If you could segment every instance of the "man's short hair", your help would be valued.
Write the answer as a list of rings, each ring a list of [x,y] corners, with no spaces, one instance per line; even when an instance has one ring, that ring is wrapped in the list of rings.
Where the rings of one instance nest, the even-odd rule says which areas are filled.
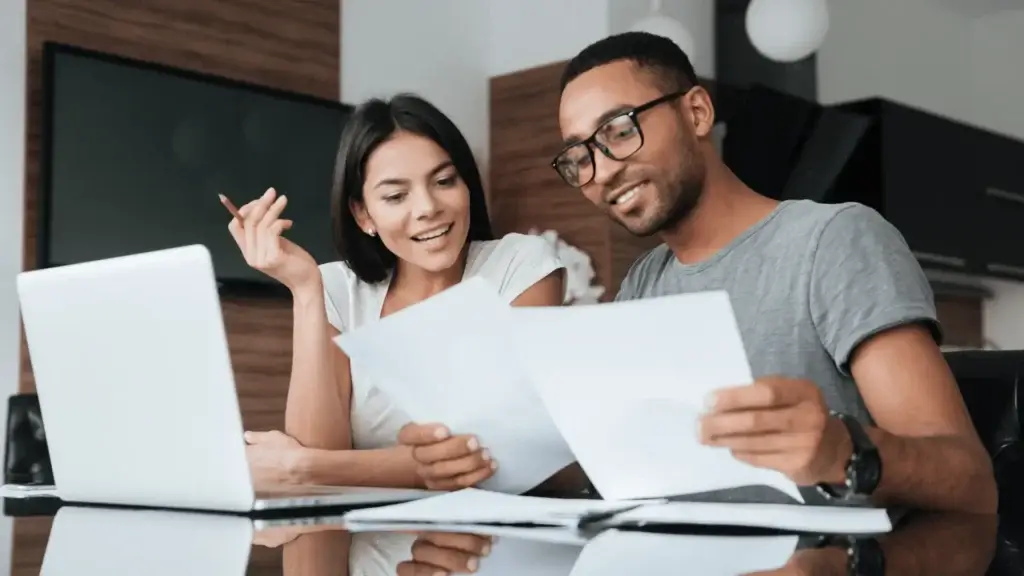
[[[567,84],[581,75],[597,67],[621,60],[627,60],[634,63],[638,68],[651,75],[652,80],[667,93],[687,90],[700,83],[687,55],[677,44],[668,38],[645,32],[626,32],[607,37],[590,44],[569,61],[562,74],[559,91],[564,91]]]

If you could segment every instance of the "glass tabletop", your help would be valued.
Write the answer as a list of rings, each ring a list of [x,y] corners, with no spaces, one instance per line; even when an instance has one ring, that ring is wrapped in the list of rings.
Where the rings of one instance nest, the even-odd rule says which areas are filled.
[[[998,517],[926,513],[907,514],[890,533],[872,539],[701,529],[664,531],[614,530],[583,532],[566,529],[483,526],[397,526],[357,532],[349,531],[340,515],[258,520],[238,516],[159,510],[66,506],[25,511],[23,501],[13,552],[13,574],[149,575],[212,574],[222,575],[371,576],[457,574],[584,576],[661,573],[791,575],[818,574],[1021,574],[1020,529],[1000,523]],[[851,561],[858,563],[860,572],[850,572]]]

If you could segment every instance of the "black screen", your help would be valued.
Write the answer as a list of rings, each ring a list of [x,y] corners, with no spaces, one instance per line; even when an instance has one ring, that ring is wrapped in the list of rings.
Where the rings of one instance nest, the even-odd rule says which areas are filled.
[[[294,227],[286,235],[322,263],[336,259],[331,238],[330,192],[334,161],[341,130],[352,107],[118,59],[64,47],[47,46],[47,131],[44,145],[40,266],[55,266],[191,244],[204,244],[212,254],[218,279],[228,285],[255,285],[272,281],[246,265],[226,228],[231,217],[218,200],[217,194],[224,194],[240,207],[272,186],[290,198],[284,216],[294,220]]]

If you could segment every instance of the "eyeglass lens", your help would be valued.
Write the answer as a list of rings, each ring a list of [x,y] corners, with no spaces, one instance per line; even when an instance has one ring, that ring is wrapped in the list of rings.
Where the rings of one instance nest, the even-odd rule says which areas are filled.
[[[594,176],[594,159],[591,146],[595,147],[608,157],[615,160],[624,160],[639,150],[642,145],[642,137],[633,115],[626,113],[611,119],[602,125],[588,141],[581,142],[566,149],[560,154],[555,163],[557,171],[570,186],[579,187],[589,182]]]

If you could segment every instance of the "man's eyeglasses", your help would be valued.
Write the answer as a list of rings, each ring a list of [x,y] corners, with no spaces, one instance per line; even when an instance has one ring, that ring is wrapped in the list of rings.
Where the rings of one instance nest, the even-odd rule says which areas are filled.
[[[644,143],[644,137],[638,117],[640,113],[684,95],[690,90],[684,90],[663,96],[631,109],[613,117],[602,123],[589,138],[565,147],[554,159],[551,164],[566,183],[574,187],[581,187],[587,184],[594,178],[595,172],[594,148],[600,150],[606,157],[618,161],[625,160],[641,149]]]

